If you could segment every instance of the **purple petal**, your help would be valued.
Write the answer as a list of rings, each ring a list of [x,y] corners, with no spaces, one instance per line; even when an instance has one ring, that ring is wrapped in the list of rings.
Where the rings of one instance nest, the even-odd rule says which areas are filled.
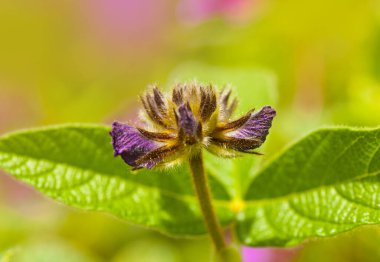
[[[188,136],[194,137],[197,135],[198,123],[189,105],[190,104],[184,104],[179,107],[177,111],[178,117],[178,123],[179,127],[183,129]]]
[[[238,129],[233,131],[226,134],[229,137],[240,139],[252,139],[260,141],[260,146],[265,140],[267,135],[272,124],[272,121],[276,114],[275,110],[269,106],[265,106],[258,112],[254,114],[252,113],[249,119]]]
[[[112,131],[110,133],[113,139],[113,144],[115,156],[121,155],[124,161],[129,165],[136,169],[145,167],[149,169],[153,167],[157,164],[151,161],[148,161],[139,165],[136,165],[136,161],[143,156],[152,151],[160,147],[159,143],[149,139],[144,136],[134,127],[116,122],[114,122]]]

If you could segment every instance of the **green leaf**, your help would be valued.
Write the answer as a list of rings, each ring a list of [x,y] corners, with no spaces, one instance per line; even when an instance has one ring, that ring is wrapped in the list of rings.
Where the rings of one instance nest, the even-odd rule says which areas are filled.
[[[59,262],[64,262],[68,261],[73,262],[99,262],[100,260],[80,250],[66,242],[62,240],[58,239],[48,238],[50,239],[33,239],[30,241],[21,245],[15,250],[13,249],[12,257],[11,255],[9,258],[10,259],[3,262],[52,262],[50,261]]]
[[[171,235],[181,236],[205,234],[206,230],[193,190],[191,180],[187,165],[168,170],[158,170],[133,172],[120,158],[114,158],[108,126],[68,125],[41,129],[19,132],[0,138],[0,167],[18,179],[31,185],[44,194],[68,205],[88,210],[103,211],[111,213],[124,220],[158,230]],[[217,177],[210,176],[210,183],[218,214],[224,226],[233,220],[234,215],[229,206],[230,196]]]
[[[11,262],[13,259],[16,253],[17,254],[19,252],[19,248],[12,248],[10,249],[9,249],[5,251],[0,253],[0,262]]]
[[[311,134],[288,149],[259,173],[249,186],[247,192],[244,197],[245,207],[238,216],[237,233],[240,239],[244,244],[252,246],[284,246],[295,245],[308,238],[330,236],[363,225],[376,224],[380,223],[380,129],[362,129],[332,128],[318,131]]]

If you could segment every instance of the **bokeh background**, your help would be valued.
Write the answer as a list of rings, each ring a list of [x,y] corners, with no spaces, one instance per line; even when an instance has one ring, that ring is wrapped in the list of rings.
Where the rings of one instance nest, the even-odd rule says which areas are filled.
[[[311,0],[79,0],[0,0],[0,134],[23,128],[71,122],[110,123],[114,120],[133,119],[138,109],[138,96],[149,83],[156,83],[165,87],[176,81],[193,79],[208,82],[238,86],[242,103],[258,107],[269,103],[277,108],[278,114],[264,151],[268,159],[290,142],[321,126],[328,125],[375,126],[380,124],[380,0]],[[174,240],[148,230],[130,225],[105,214],[78,211],[44,198],[32,189],[19,183],[2,173],[0,181],[0,261],[64,261],[75,262],[88,261],[135,262],[208,261],[210,254],[210,244],[207,239],[185,240]],[[380,261],[380,229],[375,226],[353,231],[330,239],[313,240],[293,249],[243,249],[245,261],[273,262],[290,261]]]

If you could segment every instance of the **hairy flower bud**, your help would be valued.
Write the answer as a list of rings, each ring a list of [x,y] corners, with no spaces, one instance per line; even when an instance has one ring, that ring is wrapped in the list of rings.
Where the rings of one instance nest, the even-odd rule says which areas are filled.
[[[174,87],[171,96],[164,94],[155,86],[151,88],[141,98],[144,109],[143,119],[144,127],[133,127],[129,125],[115,122],[111,133],[115,156],[121,156],[126,163],[136,169],[145,168],[150,169],[156,166],[171,164],[186,159],[197,153],[203,148],[221,157],[234,157],[242,153],[257,153],[253,151],[264,143],[276,113],[270,106],[266,106],[256,113],[252,110],[239,119],[232,121],[232,115],[237,106],[237,99],[231,100],[231,90],[224,89],[219,93],[210,85],[206,86],[195,83],[189,84],[180,84]]]

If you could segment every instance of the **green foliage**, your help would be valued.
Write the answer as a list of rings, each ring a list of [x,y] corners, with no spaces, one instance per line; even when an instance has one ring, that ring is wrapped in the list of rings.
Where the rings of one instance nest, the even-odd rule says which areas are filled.
[[[14,249],[9,249],[1,253],[0,254],[0,262],[11,262],[15,255],[18,251],[18,249],[16,248],[12,248]]]
[[[305,244],[297,256],[292,262],[318,262],[322,261],[327,262],[345,262],[349,261],[372,262],[376,262],[380,261],[380,252],[379,248],[380,238],[380,234],[379,227],[367,226],[369,227],[363,227],[353,232],[342,234],[338,237],[329,238],[322,241],[315,241]]]
[[[321,130],[311,134],[294,145],[260,171],[255,173],[253,157],[222,161],[215,157],[206,154],[206,167],[210,180],[215,205],[222,224],[226,225],[236,220],[237,234],[243,244],[254,246],[282,246],[293,245],[311,237],[331,236],[361,225],[380,223],[380,200],[378,192],[380,188],[380,129],[360,129],[333,128]],[[88,210],[104,211],[113,214],[126,221],[155,229],[176,236],[191,236],[204,234],[206,231],[191,184],[191,178],[186,164],[173,169],[131,172],[121,159],[113,157],[107,126],[68,125],[57,127],[20,132],[0,138],[0,167],[18,179],[31,185],[44,194],[68,205]]]
[[[176,262],[181,261],[181,251],[175,248],[175,247],[164,241],[155,239],[150,239],[148,240],[136,240],[129,246],[123,249],[113,260],[113,262],[126,262],[124,261],[133,262],[138,262],[142,261],[153,262]]]
[[[310,237],[319,237],[330,236],[363,225],[380,223],[380,199],[379,195],[380,185],[380,129],[366,130],[356,130],[339,128],[321,130],[311,134],[287,150],[279,157],[263,169],[251,183],[244,197],[246,208],[238,217],[237,232],[242,242],[248,245],[283,246],[296,244]]]
[[[0,258],[0,262],[52,262],[50,261],[59,262],[64,262],[68,261],[73,262],[99,262],[99,260],[93,259],[90,255],[86,254],[80,250],[63,241],[54,239],[49,239],[45,241],[41,241],[36,239],[29,243],[25,243],[16,249],[11,249],[9,254],[11,254],[8,258],[8,260],[2,261]]]
[[[186,165],[170,170],[162,170],[131,172],[130,168],[125,165],[121,159],[113,157],[113,150],[110,141],[109,128],[104,126],[82,126],[72,125],[17,133],[0,139],[0,166],[15,177],[31,185],[46,195],[68,205],[89,210],[106,211],[132,223],[150,227],[172,235],[198,235],[206,232],[198,205],[192,189],[190,176]],[[225,225],[232,221],[234,215],[226,207],[226,203],[229,199],[228,193],[217,179],[210,178],[213,193],[220,218]]]

